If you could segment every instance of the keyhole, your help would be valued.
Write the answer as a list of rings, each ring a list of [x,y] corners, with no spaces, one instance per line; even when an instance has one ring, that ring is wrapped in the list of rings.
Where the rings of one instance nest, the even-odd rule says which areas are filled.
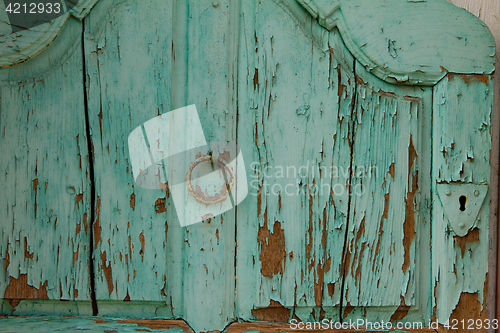
[[[460,208],[459,208],[462,212],[466,210],[465,206],[467,199],[466,197],[462,195],[462,196],[459,197]]]

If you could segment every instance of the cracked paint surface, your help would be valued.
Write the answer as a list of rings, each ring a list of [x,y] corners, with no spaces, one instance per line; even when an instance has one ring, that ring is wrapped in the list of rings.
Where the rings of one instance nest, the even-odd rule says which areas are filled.
[[[489,76],[449,75],[444,80],[434,87],[434,103],[433,178],[438,182],[457,182],[481,184],[490,184],[491,119],[493,92],[493,81]],[[454,237],[436,193],[433,208],[433,222],[432,243],[433,251],[443,254],[434,257],[432,270],[434,294],[434,315],[442,324],[450,317],[455,318],[466,311],[471,318],[486,319],[488,257],[489,197],[488,193],[474,225],[465,237]],[[458,112],[462,110],[471,110],[466,112]]]
[[[125,1],[102,0],[87,18],[85,34],[86,64],[88,78],[90,123],[95,154],[96,193],[95,250],[96,299],[99,310],[110,315],[135,317],[137,302],[156,304],[148,309],[150,317],[160,314],[166,318],[185,318],[197,332],[223,328],[234,316],[234,285],[235,221],[234,212],[208,218],[202,223],[181,229],[166,183],[163,190],[147,190],[135,187],[129,162],[127,140],[130,131],[151,118],[189,104],[196,104],[206,139],[212,142],[236,142],[236,101],[234,97],[235,63],[236,35],[228,32],[237,30],[236,3],[221,0],[216,7],[209,1]],[[113,309],[112,302],[127,303],[126,309]],[[150,22],[163,22],[153,29]],[[149,17],[138,21],[136,17]]]
[[[256,162],[246,171],[254,185],[245,205],[238,206],[237,315],[245,319],[272,318],[286,316],[303,320],[324,317],[337,319],[340,303],[342,253],[344,241],[348,201],[347,185],[350,165],[351,113],[354,92],[353,58],[345,48],[337,31],[328,33],[306,15],[296,19],[289,9],[281,3],[245,1],[242,19],[244,39],[240,44],[240,78],[238,139],[246,160]],[[329,175],[333,166],[346,172],[335,178]],[[333,189],[336,184],[345,191],[335,196]],[[289,49],[290,42],[298,47]],[[280,168],[284,169],[284,176],[280,176]],[[309,36],[317,37],[315,43]],[[316,190],[326,183],[323,190]]]
[[[10,303],[2,311],[9,312],[10,306],[17,306],[22,299],[88,301],[90,296],[88,263],[89,253],[89,223],[88,219],[90,184],[88,168],[82,76],[82,55],[78,39],[81,33],[81,23],[72,20],[51,48],[34,59],[20,65],[0,70],[0,138],[2,153],[0,182],[5,190],[0,195],[1,208],[0,237],[0,295]],[[53,62],[50,71],[45,71],[45,62]]]
[[[184,318],[195,331],[220,330],[235,319],[285,322],[293,318],[305,321],[327,318],[405,321],[422,321],[463,317],[469,309],[477,319],[485,317],[488,243],[488,196],[476,224],[465,238],[451,233],[433,186],[439,181],[489,184],[493,79],[486,75],[455,75],[443,67],[429,82],[419,81],[426,74],[418,72],[408,83],[427,83],[446,75],[435,87],[395,86],[376,78],[377,71],[351,55],[343,27],[326,30],[297,3],[290,1],[191,1],[187,2],[100,0],[85,22],[83,67],[80,40],[82,25],[73,21],[49,50],[25,64],[0,71],[1,109],[21,111],[0,113],[0,133],[8,158],[0,160],[2,185],[15,189],[15,196],[3,194],[4,220],[0,228],[0,291],[2,312],[31,314],[37,311],[65,314],[90,314],[89,254],[92,249],[96,299],[100,316]],[[207,140],[237,142],[249,164],[250,195],[237,209],[187,228],[180,228],[166,183],[161,191],[148,191],[135,187],[128,159],[127,134],[138,125],[155,116],[189,104],[197,104]],[[85,68],[91,147],[87,149],[83,101],[82,68]],[[402,59],[401,42],[395,39],[381,43],[391,59]],[[90,198],[89,149],[93,155],[95,198]],[[38,63],[58,59],[51,72],[35,73]],[[335,1],[318,16],[326,18],[337,10],[340,2]],[[57,56],[71,39],[70,51],[61,60]],[[279,328],[270,325],[253,327],[264,332]],[[364,194],[356,195],[357,185],[364,185]],[[151,22],[170,22],[151,29]],[[336,178],[328,173],[336,166]],[[308,9],[314,13],[314,0]]]
[[[430,212],[422,203],[430,200],[430,185],[429,176],[430,172],[429,139],[432,89],[390,85],[372,76],[358,63],[356,67],[357,83],[357,100],[355,112],[356,117],[353,152],[353,166],[366,166],[354,175],[351,182],[354,189],[363,187],[351,197],[351,211],[345,257],[345,303],[352,307],[346,317],[353,319],[361,317],[373,320],[424,321],[430,317],[429,290],[428,286],[431,254],[429,248],[421,245],[429,240],[430,228]]]

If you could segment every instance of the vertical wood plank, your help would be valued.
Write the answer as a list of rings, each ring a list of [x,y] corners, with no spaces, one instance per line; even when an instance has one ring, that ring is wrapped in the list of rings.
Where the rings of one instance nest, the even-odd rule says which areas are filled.
[[[147,17],[152,21],[165,17],[168,21],[172,6],[167,1],[161,6],[153,1],[139,3],[127,2],[100,1],[86,20],[85,42],[89,113],[94,159],[96,195],[95,219],[93,223],[96,296],[98,300],[132,300],[165,301],[160,291],[165,287],[166,257],[166,221],[164,201],[165,193],[135,188],[128,153],[127,138],[131,131],[141,124],[159,114],[170,111],[170,59],[171,45],[171,27],[167,25],[158,26],[152,32],[148,21],[136,18]]]
[[[210,142],[235,142],[236,116],[234,57],[233,29],[239,26],[233,11],[235,5],[228,1],[195,1],[191,2],[155,1],[99,1],[90,16],[86,33],[87,69],[89,80],[89,104],[96,165],[96,218],[95,225],[96,291],[99,305],[106,315],[119,315],[111,300],[129,300],[133,306],[127,310],[120,305],[121,314],[132,315],[143,309],[142,301],[165,303],[160,315],[157,304],[141,314],[148,316],[183,317],[197,331],[220,329],[233,319],[234,297],[234,266],[235,232],[234,210],[220,216],[186,228],[181,229],[169,190],[147,190],[134,186],[127,145],[128,134],[139,125],[156,116],[190,104],[197,106],[206,139]]]
[[[0,209],[1,213],[0,232],[0,295],[16,307],[21,299],[62,300],[89,300],[89,224],[90,182],[82,78],[81,23],[74,19],[70,19],[58,38],[41,54],[27,62],[13,67],[0,69],[0,144],[2,155],[0,162]],[[46,63],[52,64],[48,69]],[[90,301],[85,306],[90,307]]]
[[[193,0],[184,3],[180,18],[187,23],[178,33],[187,37],[176,45],[174,40],[175,59],[183,58],[177,69],[176,76],[184,78],[185,88],[181,90],[174,89],[174,93],[184,97],[185,105],[196,104],[207,142],[229,142],[236,143],[236,85],[237,75],[234,71],[238,44],[235,39],[238,34],[238,1]],[[183,266],[182,287],[184,291],[183,299],[184,317],[195,331],[220,330],[234,319],[235,281],[234,258],[236,245],[235,238],[235,210],[231,209],[226,213],[198,224],[187,227],[183,231],[184,248]]]

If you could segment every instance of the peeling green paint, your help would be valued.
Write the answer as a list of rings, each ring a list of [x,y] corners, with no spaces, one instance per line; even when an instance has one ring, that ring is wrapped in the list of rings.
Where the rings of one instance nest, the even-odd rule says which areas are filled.
[[[375,167],[360,174],[353,175],[352,184],[351,211],[345,257],[346,272],[345,279],[345,304],[352,308],[346,318],[366,317],[373,320],[398,320],[427,322],[431,319],[429,277],[431,252],[428,246],[430,231],[430,212],[423,203],[430,200],[430,147],[431,127],[430,120],[432,92],[430,88],[394,86],[375,78],[358,63],[356,67],[357,81],[357,104],[355,112],[356,119],[353,149],[353,165]]]
[[[101,0],[86,20],[85,42],[90,122],[95,155],[96,195],[95,250],[96,294],[98,305],[107,300],[162,301],[169,308],[162,310],[167,318],[182,317],[191,323],[197,332],[223,328],[234,316],[234,274],[235,228],[234,211],[187,228],[180,228],[169,191],[153,191],[135,187],[129,162],[127,142],[128,134],[137,126],[158,115],[186,105],[196,104],[207,141],[235,142],[236,112],[233,88],[236,77],[232,64],[237,43],[227,32],[237,29],[236,17],[238,10],[233,1],[220,1],[215,8],[210,1],[179,2],[167,1],[115,1]],[[152,29],[151,22],[163,22]],[[149,18],[140,21],[137,17]]]
[[[171,324],[172,327],[166,329],[157,326],[162,325],[153,321],[138,323],[124,321],[119,319],[80,317],[12,317],[0,318],[0,326],[2,332],[11,333],[38,332],[42,327],[44,332],[75,332],[88,331],[100,333],[129,332],[136,332],[140,331],[151,332],[186,333],[192,332],[187,327],[178,321]]]
[[[49,46],[60,33],[67,22],[73,21],[75,17],[81,21],[90,11],[97,0],[83,0],[77,2],[70,12],[65,13],[51,22],[39,25],[27,30],[22,30],[15,33],[6,33],[2,32],[0,36],[0,67],[6,67],[18,64],[28,60],[36,56]],[[40,63],[39,66],[42,67],[51,66],[51,63]],[[4,3],[0,3],[0,10],[5,11]],[[2,21],[2,28],[7,27],[9,23]],[[2,19],[7,18],[2,15]]]
[[[40,55],[23,64],[0,70],[0,130],[2,153],[0,181],[7,190],[0,195],[3,222],[0,226],[0,277],[1,313],[14,314],[90,315],[90,304],[89,257],[93,250],[96,301],[101,317],[184,318],[195,331],[221,330],[236,319],[286,322],[292,318],[309,321],[331,318],[429,322],[434,316],[444,323],[468,294],[484,308],[488,246],[488,196],[470,235],[460,239],[451,232],[435,191],[435,183],[447,182],[489,184],[493,79],[486,75],[459,76],[448,72],[492,73],[491,35],[479,22],[440,1],[424,3],[406,2],[393,8],[407,21],[405,6],[421,6],[425,11],[441,7],[471,25],[463,33],[469,44],[443,37],[453,54],[414,54],[412,49],[432,37],[416,40],[412,30],[397,28],[392,10],[384,24],[352,14],[360,7],[374,10],[375,2],[301,1],[319,22],[295,1],[142,1],[100,0],[83,23],[71,18],[54,42]],[[197,104],[207,141],[235,141],[242,149],[250,182],[250,195],[237,209],[188,228],[180,228],[168,189],[153,191],[135,188],[128,157],[127,136],[135,127],[158,115],[189,104]],[[75,323],[101,329],[105,328],[83,319],[61,319],[67,330]],[[91,147],[87,147],[85,112],[89,117]],[[457,60],[473,48],[477,58]],[[368,189],[363,195],[355,195],[358,184]],[[381,29],[386,30],[381,42],[374,36]],[[20,318],[8,319],[9,326],[21,323]],[[405,35],[415,46],[399,42]],[[26,319],[27,328],[39,319]],[[334,178],[329,172],[335,167],[338,172]],[[93,222],[90,203],[95,202]],[[401,80],[408,85],[392,85]],[[90,244],[90,229],[95,243]]]
[[[67,23],[60,36],[47,51],[28,62],[0,70],[0,127],[2,158],[0,162],[0,181],[4,190],[0,194],[2,221],[0,225],[0,295],[6,298],[31,298],[73,300],[89,300],[89,273],[88,268],[89,248],[89,186],[86,136],[85,130],[81,48],[75,42],[81,34],[81,23],[73,19]],[[47,62],[53,63],[50,71],[45,71]]]
[[[433,88],[433,176],[434,184],[444,182],[458,182],[490,185],[491,120],[493,93],[493,79],[489,76],[449,75]],[[456,237],[450,227],[441,205],[435,188],[433,188],[432,252],[441,254],[433,257],[432,280],[434,291],[434,303],[437,319],[444,323],[452,313],[464,292],[474,294],[483,309],[486,305],[486,294],[485,290],[488,267],[489,192],[486,197],[475,225],[465,238]]]
[[[305,321],[324,315],[338,320],[340,301],[342,256],[348,200],[346,186],[349,175],[342,174],[333,180],[327,171],[320,174],[318,169],[329,170],[333,167],[349,170],[351,154],[349,146],[354,77],[352,73],[353,59],[343,44],[337,31],[326,32],[308,17],[304,17],[304,22],[296,22],[288,8],[279,3],[246,1],[242,6],[245,10],[242,17],[244,42],[240,48],[240,59],[244,59],[240,65],[239,104],[240,109],[238,139],[246,160],[256,162],[256,169],[248,168],[249,180],[255,182],[244,205],[238,206],[237,306],[239,318],[256,319],[250,311],[255,308],[267,308],[272,300],[291,310],[290,315]],[[269,263],[265,258],[277,255],[272,252],[262,254],[265,248],[255,241],[258,235],[275,230],[277,223],[282,229],[285,256],[277,256],[282,269],[272,277],[261,274]],[[343,191],[336,196],[329,190],[316,190],[325,183],[331,190],[337,183]],[[271,318],[276,310],[272,306],[262,318]],[[321,37],[315,45],[309,35]],[[285,178],[278,173],[280,167],[285,170]],[[306,105],[307,112],[294,112]],[[292,184],[294,195],[287,195]],[[296,171],[290,175],[287,168]],[[296,47],[288,48],[292,42]],[[271,170],[267,177],[266,170]]]

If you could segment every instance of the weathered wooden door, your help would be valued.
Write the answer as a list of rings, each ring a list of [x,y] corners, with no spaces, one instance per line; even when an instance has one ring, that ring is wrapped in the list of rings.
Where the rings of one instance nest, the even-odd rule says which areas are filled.
[[[77,5],[72,16],[60,17],[59,36],[22,53],[1,49],[5,68],[0,69],[1,179],[4,190],[1,195],[0,289],[3,313],[26,314],[49,313],[141,318],[183,318],[195,331],[221,330],[235,319],[280,322],[317,322],[326,318],[338,323],[360,319],[378,322],[446,323],[450,319],[487,319],[488,227],[494,42],[488,29],[476,18],[444,1],[302,0],[230,1],[101,0]],[[244,156],[249,192],[247,198],[232,210],[189,227],[181,227],[167,182],[162,190],[148,190],[135,185],[126,138],[135,128],[157,116],[191,104],[196,105],[207,142],[236,142]],[[39,39],[21,34],[2,36],[10,46],[29,37],[32,44]]]

